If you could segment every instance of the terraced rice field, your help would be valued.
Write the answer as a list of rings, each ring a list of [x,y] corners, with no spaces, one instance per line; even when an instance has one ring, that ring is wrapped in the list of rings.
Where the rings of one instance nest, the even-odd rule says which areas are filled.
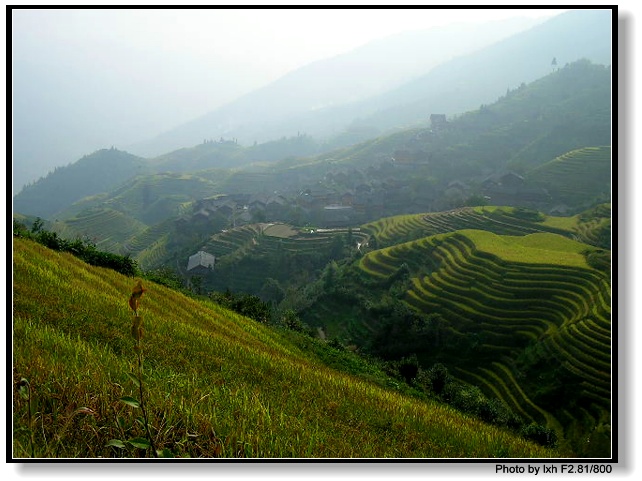
[[[160,266],[167,260],[169,254],[167,246],[170,234],[166,233],[159,237],[149,246],[138,254],[135,258],[141,268],[146,270]]]
[[[202,249],[218,257],[234,254],[244,249],[252,248],[256,243],[256,237],[260,234],[261,230],[260,224],[251,224],[223,231],[212,236]]]
[[[345,239],[348,235],[348,229],[329,229],[322,232],[305,232],[286,224],[273,223],[246,225],[224,231],[211,237],[202,249],[217,256],[216,278],[212,280],[212,288],[220,290],[227,288],[244,292],[257,292],[269,277],[278,278],[284,269],[291,269],[290,275],[301,273],[294,267],[298,264],[306,266],[305,269],[319,269],[323,266],[311,267],[314,262],[319,263],[325,259],[330,260],[330,251],[337,236],[341,235]],[[351,234],[354,243],[365,240],[366,235],[356,231]],[[284,281],[285,277],[278,280]]]
[[[147,249],[160,239],[171,231],[172,227],[172,221],[167,221],[147,228],[143,231],[129,238],[124,244],[125,250],[135,256],[139,253]]]
[[[554,232],[570,235],[569,231],[535,222],[516,218],[512,207],[466,207],[448,211],[425,214],[402,215],[385,218],[362,226],[363,230],[376,238],[380,245],[389,245],[398,243],[400,238],[409,240],[437,234],[451,232],[463,229],[480,229],[503,235],[524,235],[537,232]]]
[[[460,379],[480,386],[487,394],[497,396],[524,417],[561,430],[561,424],[554,416],[531,401],[531,395],[522,385],[519,372],[514,369],[516,359],[527,346],[541,343],[560,365],[579,380],[582,391],[581,395],[594,410],[590,415],[599,417],[599,410],[609,410],[611,395],[611,296],[609,279],[603,274],[589,267],[581,253],[589,246],[552,233],[540,233],[523,236],[500,236],[487,231],[464,230],[453,233],[436,235],[370,252],[360,260],[360,268],[370,276],[384,280],[396,273],[405,262],[412,273],[411,286],[406,293],[406,302],[420,311],[441,314],[446,321],[451,340],[463,339],[473,334],[478,341],[472,362],[463,364],[455,373]],[[462,217],[471,217],[468,210]]]
[[[204,250],[213,254],[218,257],[230,256],[236,253],[253,251],[257,255],[269,254],[280,250],[290,253],[305,253],[324,249],[329,246],[336,235],[348,235],[348,229],[335,229],[314,233],[303,232],[287,224],[274,223],[276,224],[252,224],[230,229],[212,236],[204,246]],[[356,230],[352,235],[355,242],[359,241],[363,242],[367,235]]]
[[[147,225],[128,216],[114,209],[100,208],[101,209],[89,209],[80,213],[76,218],[69,219],[65,222],[67,230],[76,234],[77,236],[82,237],[87,233],[91,233],[90,237],[96,244],[99,249],[112,252],[120,253],[123,249],[123,243],[130,238],[141,233],[147,229]]]
[[[542,215],[542,220],[532,220],[521,218],[516,208],[491,206],[479,207],[466,207],[447,211],[424,214],[402,215],[385,218],[363,225],[361,230],[377,239],[380,247],[397,244],[401,240],[406,241],[418,239],[423,237],[465,229],[479,229],[502,235],[522,236],[527,234],[548,232],[555,233],[593,245],[600,246],[604,241],[597,236],[601,229],[610,229],[610,204],[603,204],[596,208],[593,218],[584,219],[579,215],[568,217],[555,217]]]
[[[611,166],[611,146],[600,146],[598,147],[588,147],[571,151],[529,172],[528,179],[533,182],[545,186],[556,201],[571,204],[589,201],[599,194],[608,194],[610,190]]]

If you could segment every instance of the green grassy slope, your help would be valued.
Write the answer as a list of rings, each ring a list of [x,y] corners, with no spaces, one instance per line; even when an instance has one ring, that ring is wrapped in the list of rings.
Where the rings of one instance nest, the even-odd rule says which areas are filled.
[[[196,301],[158,285],[149,284],[139,307],[145,326],[143,345],[147,404],[157,448],[168,448],[180,456],[209,457],[370,457],[481,458],[501,456],[513,458],[558,456],[558,452],[547,450],[436,404],[426,404],[325,367],[314,356],[286,340],[278,332],[205,302]],[[144,435],[133,408],[118,401],[119,397],[136,395],[137,389],[127,374],[135,369],[136,358],[130,333],[132,315],[127,303],[134,281],[109,270],[91,267],[67,254],[56,253],[30,241],[15,238],[13,250],[13,382],[26,378],[31,385],[33,417],[29,418],[27,404],[14,389],[14,457],[29,457],[32,442],[35,457],[88,457],[143,456],[140,450],[123,451],[106,445],[111,438],[124,439]]]

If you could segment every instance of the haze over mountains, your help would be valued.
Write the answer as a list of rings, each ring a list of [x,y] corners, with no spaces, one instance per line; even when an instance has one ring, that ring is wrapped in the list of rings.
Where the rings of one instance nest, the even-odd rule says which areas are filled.
[[[391,128],[409,126],[428,119],[431,113],[456,114],[493,101],[509,89],[549,73],[553,69],[551,62],[554,57],[560,66],[581,58],[610,65],[610,11],[571,11],[471,53],[456,56],[473,47],[461,34],[461,26],[398,35],[369,44],[348,54],[308,65],[263,88],[211,113],[127,150],[136,155],[163,154],[182,147],[190,147],[206,140],[233,139],[244,145],[303,134],[311,135],[315,140],[335,136],[335,147],[365,140]],[[534,20],[521,19],[475,26],[475,34],[480,38],[477,47],[526,26]],[[25,158],[20,155],[20,134],[17,128],[14,163],[19,167]],[[431,67],[430,72],[404,84],[401,80]],[[392,58],[395,68],[382,68]],[[50,143],[52,151],[63,138]],[[352,74],[331,75],[338,71]],[[367,75],[355,75],[361,70]],[[387,87],[387,91],[375,94]],[[375,72],[377,81],[372,81]]]
[[[228,135],[230,126],[243,124],[244,115],[252,115],[262,123],[247,142],[271,140],[282,132],[261,131],[265,125],[284,115],[361,99],[384,91],[425,72],[438,63],[479,48],[529,27],[543,19],[516,18],[477,25],[455,25],[405,33],[380,39],[348,53],[309,64],[277,81],[239,99],[237,107],[223,106],[224,128],[213,132],[211,126],[199,131],[197,121],[176,130],[194,131],[178,137],[176,141],[148,140],[184,119],[195,97],[200,97],[203,108],[217,98],[233,98],[261,85],[250,69],[253,59],[236,58],[237,64],[248,63],[239,78],[238,66],[219,56],[197,56],[196,51],[170,50],[161,56],[148,46],[129,47],[116,39],[111,40],[108,57],[97,53],[103,51],[107,40],[85,39],[80,49],[74,46],[72,30],[59,41],[54,38],[40,51],[34,39],[17,33],[21,25],[17,24],[14,31],[13,73],[14,91],[13,145],[15,194],[25,184],[98,149],[114,146],[142,156],[158,155],[180,147],[188,147],[212,136]],[[135,95],[131,91],[136,84],[146,91]],[[171,93],[160,98],[156,93],[163,89]]]
[[[140,155],[156,155],[173,149],[198,143],[204,138],[236,138],[242,143],[260,142],[304,132],[315,137],[338,134],[356,120],[358,124],[379,131],[410,124],[425,118],[431,112],[454,114],[478,107],[480,103],[492,102],[508,88],[515,88],[523,82],[529,82],[550,72],[553,58],[562,64],[584,57],[597,63],[610,64],[610,44],[595,40],[610,37],[610,29],[606,31],[604,19],[610,15],[608,11],[576,11],[563,14],[551,20],[500,40],[507,22],[486,24],[473,28],[460,26],[404,35],[371,44],[345,55],[312,64],[282,78],[270,85],[196,120],[165,133],[146,143],[131,147],[131,151]],[[392,89],[383,90],[418,72],[420,68],[427,72]],[[465,45],[462,38],[473,40],[475,52],[470,53],[471,44]],[[413,67],[413,59],[420,67]],[[492,37],[489,30],[497,32]]]
[[[517,17],[512,19],[476,25],[457,24],[420,31],[407,32],[372,42],[345,54],[311,63],[288,74],[278,80],[218,109],[149,140],[129,146],[127,150],[142,156],[153,156],[201,142],[204,138],[235,137],[243,144],[268,141],[284,136],[296,135],[299,130],[315,136],[337,133],[344,128],[345,122],[361,112],[354,107],[354,102],[361,101],[383,93],[427,72],[432,68],[455,57],[475,51],[536,24],[542,20]],[[341,116],[341,121],[324,120],[321,125],[316,125],[315,120],[319,116],[345,105],[348,111]]]

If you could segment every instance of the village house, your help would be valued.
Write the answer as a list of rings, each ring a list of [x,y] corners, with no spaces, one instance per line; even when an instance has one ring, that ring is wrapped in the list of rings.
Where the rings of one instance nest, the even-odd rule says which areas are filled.
[[[481,193],[492,205],[511,205],[536,207],[550,201],[550,196],[544,188],[528,184],[522,176],[514,172],[510,171],[502,174],[496,174],[489,176],[482,181],[481,186]]]
[[[215,264],[215,256],[203,251],[199,251],[188,258],[187,270],[188,275],[203,275],[209,273]]]
[[[354,200],[354,194],[350,191],[345,191],[340,197],[341,204],[344,205],[350,206],[353,204]]]

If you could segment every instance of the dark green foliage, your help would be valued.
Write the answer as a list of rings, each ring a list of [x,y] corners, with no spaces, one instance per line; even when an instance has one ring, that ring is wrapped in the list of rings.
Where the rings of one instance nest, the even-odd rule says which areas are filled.
[[[30,232],[18,225],[14,221],[14,235],[21,237],[29,238],[55,251],[70,253],[91,265],[112,269],[122,274],[132,277],[138,274],[138,267],[136,261],[132,259],[129,255],[123,256],[98,250],[92,242],[86,239],[67,240],[59,237],[57,233],[42,229],[42,222],[39,218],[34,223]]]
[[[42,231],[43,227],[43,221],[41,218],[37,218],[34,222],[31,231],[32,233],[37,234]]]
[[[444,365],[440,363],[435,363],[429,370],[427,375],[427,379],[430,388],[435,394],[440,395],[444,392],[444,389],[448,383],[452,382],[452,379],[449,374],[447,369]]]
[[[286,309],[281,316],[281,324],[287,328],[294,331],[303,333],[309,329],[300,319],[292,309]]]
[[[250,318],[254,320],[265,324],[270,323],[272,316],[272,312],[269,304],[263,301],[257,296],[246,294],[236,294],[227,289],[224,293],[212,292],[209,297],[223,307],[236,312],[242,315]]]
[[[477,410],[479,418],[489,423],[516,429],[524,421],[512,411],[504,404],[496,398],[490,398],[480,401]]]
[[[433,359],[440,347],[440,340],[443,322],[438,314],[428,315],[418,312],[402,302],[386,296],[381,302],[367,306],[367,313],[370,318],[378,320],[376,329],[372,334],[369,352],[378,357],[389,360],[401,359],[411,354],[415,354],[423,360],[429,357]]]
[[[160,267],[155,269],[146,271],[143,277],[158,284],[177,290],[183,290],[184,286],[184,282],[181,276],[174,270],[168,267]]]
[[[554,430],[535,423],[531,423],[520,430],[520,434],[527,439],[534,441],[543,446],[550,447],[557,447],[557,436]]]
[[[583,392],[579,379],[560,364],[554,356],[539,343],[534,343],[526,347],[516,362],[517,370],[521,373],[524,380],[524,386],[532,393],[531,400],[536,404],[542,406],[555,406],[562,398],[566,407],[576,407]]]
[[[607,423],[602,423],[598,424],[591,434],[589,441],[590,441],[590,445],[588,448],[586,453],[588,457],[609,457],[611,454],[611,426],[610,421]]]
[[[402,359],[398,363],[398,371],[400,375],[406,383],[410,384],[417,376],[419,371],[419,364],[416,355],[409,358]]]
[[[460,411],[474,416],[488,423],[508,428],[516,432],[520,432],[525,428],[524,421],[507,406],[498,399],[486,397],[478,387],[460,382],[454,379],[450,374],[447,367],[441,363],[437,363],[427,370],[419,368],[414,383],[430,395]]]
[[[611,218],[611,207],[609,203],[602,203],[590,209],[586,210],[578,215],[579,219],[585,222],[588,222],[592,220],[598,220],[604,218]]]
[[[29,231],[25,225],[25,224],[16,219],[13,219],[13,236],[20,237],[26,237],[29,235]]]
[[[261,289],[259,293],[259,297],[263,300],[267,302],[271,302],[277,304],[281,302],[285,296],[285,293],[278,280],[272,278],[268,278],[265,282]]]
[[[197,295],[201,295],[203,292],[203,288],[202,286],[203,282],[203,278],[200,276],[191,276],[189,280],[190,289],[191,289],[193,293]]]
[[[147,168],[146,162],[142,158],[114,149],[102,149],[84,157],[74,163],[67,166],[58,168],[33,184],[27,186],[14,197],[14,211],[49,218],[81,198],[108,191],[127,179],[143,173]]]

